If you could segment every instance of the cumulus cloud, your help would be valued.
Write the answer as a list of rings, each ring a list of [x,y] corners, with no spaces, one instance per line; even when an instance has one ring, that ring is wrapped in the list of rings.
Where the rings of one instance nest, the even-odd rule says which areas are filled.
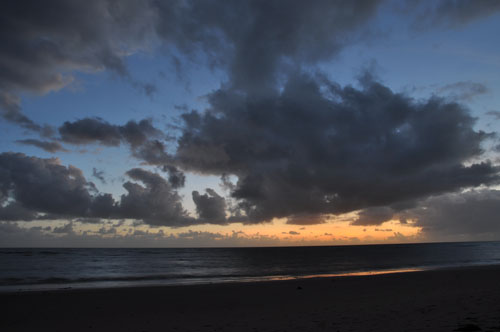
[[[192,197],[194,202],[196,206],[196,210],[201,220],[204,220],[222,224],[226,223],[226,204],[225,199],[214,191],[213,189],[207,188],[205,194],[201,194],[197,191],[192,191]]]
[[[136,181],[140,181],[143,185],[128,181],[122,186],[129,192],[121,196],[118,215],[122,218],[142,219],[146,223],[152,225],[187,226],[195,221],[188,217],[187,213],[182,206],[180,195],[172,187],[169,182],[159,175],[139,168],[134,168],[126,173],[130,178]]]
[[[211,220],[197,220],[189,216],[182,206],[181,197],[171,184],[158,174],[137,168],[129,170],[126,174],[131,180],[125,182],[123,186],[127,193],[123,194],[118,201],[113,198],[111,194],[99,193],[93,183],[85,179],[81,170],[73,166],[64,166],[55,158],[47,159],[32,157],[19,153],[1,153],[0,158],[0,220],[14,221],[21,220],[27,221],[41,219],[64,219],[95,220],[99,218],[130,219],[142,220],[146,224],[157,226],[186,226],[191,224],[211,222]]]
[[[475,120],[463,105],[437,98],[417,102],[407,96],[393,92],[388,87],[369,79],[364,80],[360,89],[350,86],[342,87],[320,75],[298,74],[290,77],[283,90],[272,95],[258,96],[230,88],[221,88],[208,97],[211,106],[203,113],[195,111],[183,114],[184,128],[175,153],[168,155],[160,144],[141,156],[151,164],[169,162],[185,170],[217,175],[234,175],[239,179],[230,194],[238,203],[243,222],[262,222],[278,217],[289,217],[292,224],[296,220],[322,220],[312,216],[341,213],[378,206],[405,206],[414,201],[428,196],[498,181],[498,169],[487,162],[469,163],[482,154],[481,143],[492,135],[474,129]],[[357,223],[366,223],[368,219],[362,219]]]
[[[50,214],[84,216],[92,201],[90,192],[92,184],[86,181],[81,171],[75,167],[71,166],[66,167],[60,164],[59,160],[54,158],[44,159],[26,156],[20,153],[1,153],[0,158],[0,211],[5,211],[12,208],[12,204],[18,205],[24,209],[34,212],[42,212]]]
[[[341,86],[321,75],[307,74],[319,63],[330,60],[347,45],[360,39],[381,1],[288,1],[285,5],[279,2],[218,0],[213,2],[195,1],[92,1],[84,3],[52,0],[50,4],[13,2],[0,4],[0,39],[6,42],[0,62],[0,106],[3,118],[47,136],[54,136],[50,128],[35,123],[21,113],[19,93],[28,91],[40,94],[59,89],[71,82],[73,71],[90,72],[108,70],[143,88],[146,94],[154,93],[154,86],[133,81],[125,67],[124,57],[155,42],[162,43],[166,51],[195,59],[201,54],[210,64],[226,71],[228,81],[207,97],[209,108],[203,112],[195,111],[183,113],[179,137],[173,146],[167,146],[162,133],[153,126],[151,120],[130,121],[124,125],[111,124],[100,118],[84,118],[63,124],[58,130],[61,142],[77,145],[97,143],[106,146],[130,145],[133,156],[150,164],[162,166],[169,179],[137,167],[127,172],[126,192],[117,200],[110,194],[98,193],[93,183],[85,179],[78,168],[62,166],[57,159],[45,159],[6,153],[0,155],[0,219],[7,220],[71,217],[93,220],[100,218],[131,218],[156,226],[181,226],[199,223],[257,223],[283,217],[291,224],[311,224],[324,222],[324,215],[363,210],[354,224],[381,224],[395,210],[406,208],[427,197],[498,181],[498,169],[487,162],[473,162],[482,155],[481,145],[490,135],[474,129],[475,120],[463,105],[437,98],[421,101],[396,93],[367,76],[360,83],[361,87]],[[236,204],[229,209],[224,198],[211,189],[202,194],[196,191],[191,193],[199,218],[190,217],[182,206],[177,190],[185,184],[184,171],[238,178],[237,183],[226,186]],[[497,1],[461,1],[440,2],[430,7],[429,19],[442,18],[450,25],[464,24],[498,10]],[[464,100],[485,92],[485,87],[476,83],[460,82],[443,88]],[[45,141],[24,140],[23,144],[49,148]]]

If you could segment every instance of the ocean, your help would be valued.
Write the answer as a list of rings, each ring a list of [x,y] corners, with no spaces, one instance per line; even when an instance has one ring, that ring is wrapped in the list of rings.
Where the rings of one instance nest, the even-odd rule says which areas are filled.
[[[204,248],[182,249],[165,248],[157,249],[89,249],[85,248],[66,249],[0,248],[0,291],[35,290],[78,288],[122,287],[154,285],[168,285],[257,281],[339,275],[362,274],[371,274],[478,265],[493,265],[500,264],[500,242],[469,242],[465,243],[440,243],[350,246],[242,248]]]

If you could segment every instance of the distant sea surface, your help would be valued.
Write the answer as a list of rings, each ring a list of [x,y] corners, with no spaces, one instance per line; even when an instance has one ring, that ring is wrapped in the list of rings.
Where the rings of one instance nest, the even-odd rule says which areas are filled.
[[[122,287],[149,285],[169,285],[270,280],[353,274],[369,274],[478,265],[500,265],[500,242],[469,242],[467,243],[448,243],[348,246],[310,247],[233,248],[161,249],[16,249],[0,248],[0,291],[78,288]]]

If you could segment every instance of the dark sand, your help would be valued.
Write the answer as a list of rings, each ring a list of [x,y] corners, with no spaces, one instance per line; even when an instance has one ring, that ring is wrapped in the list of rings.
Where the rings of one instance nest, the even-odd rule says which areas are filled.
[[[365,276],[304,279],[300,280],[187,286],[151,287],[11,293],[0,294],[1,312],[0,331],[201,331],[477,331],[500,331],[500,266]]]

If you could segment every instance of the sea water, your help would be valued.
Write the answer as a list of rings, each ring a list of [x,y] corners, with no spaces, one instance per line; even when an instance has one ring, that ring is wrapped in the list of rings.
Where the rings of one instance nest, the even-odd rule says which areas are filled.
[[[307,247],[228,248],[204,248],[182,249],[167,248],[155,249],[129,249],[125,248],[89,249],[85,248],[66,249],[0,248],[0,291],[78,288],[113,287],[123,287],[149,285],[168,285],[269,280],[352,274],[367,274],[477,265],[493,265],[500,264],[500,242],[468,242],[466,243],[442,243]]]

